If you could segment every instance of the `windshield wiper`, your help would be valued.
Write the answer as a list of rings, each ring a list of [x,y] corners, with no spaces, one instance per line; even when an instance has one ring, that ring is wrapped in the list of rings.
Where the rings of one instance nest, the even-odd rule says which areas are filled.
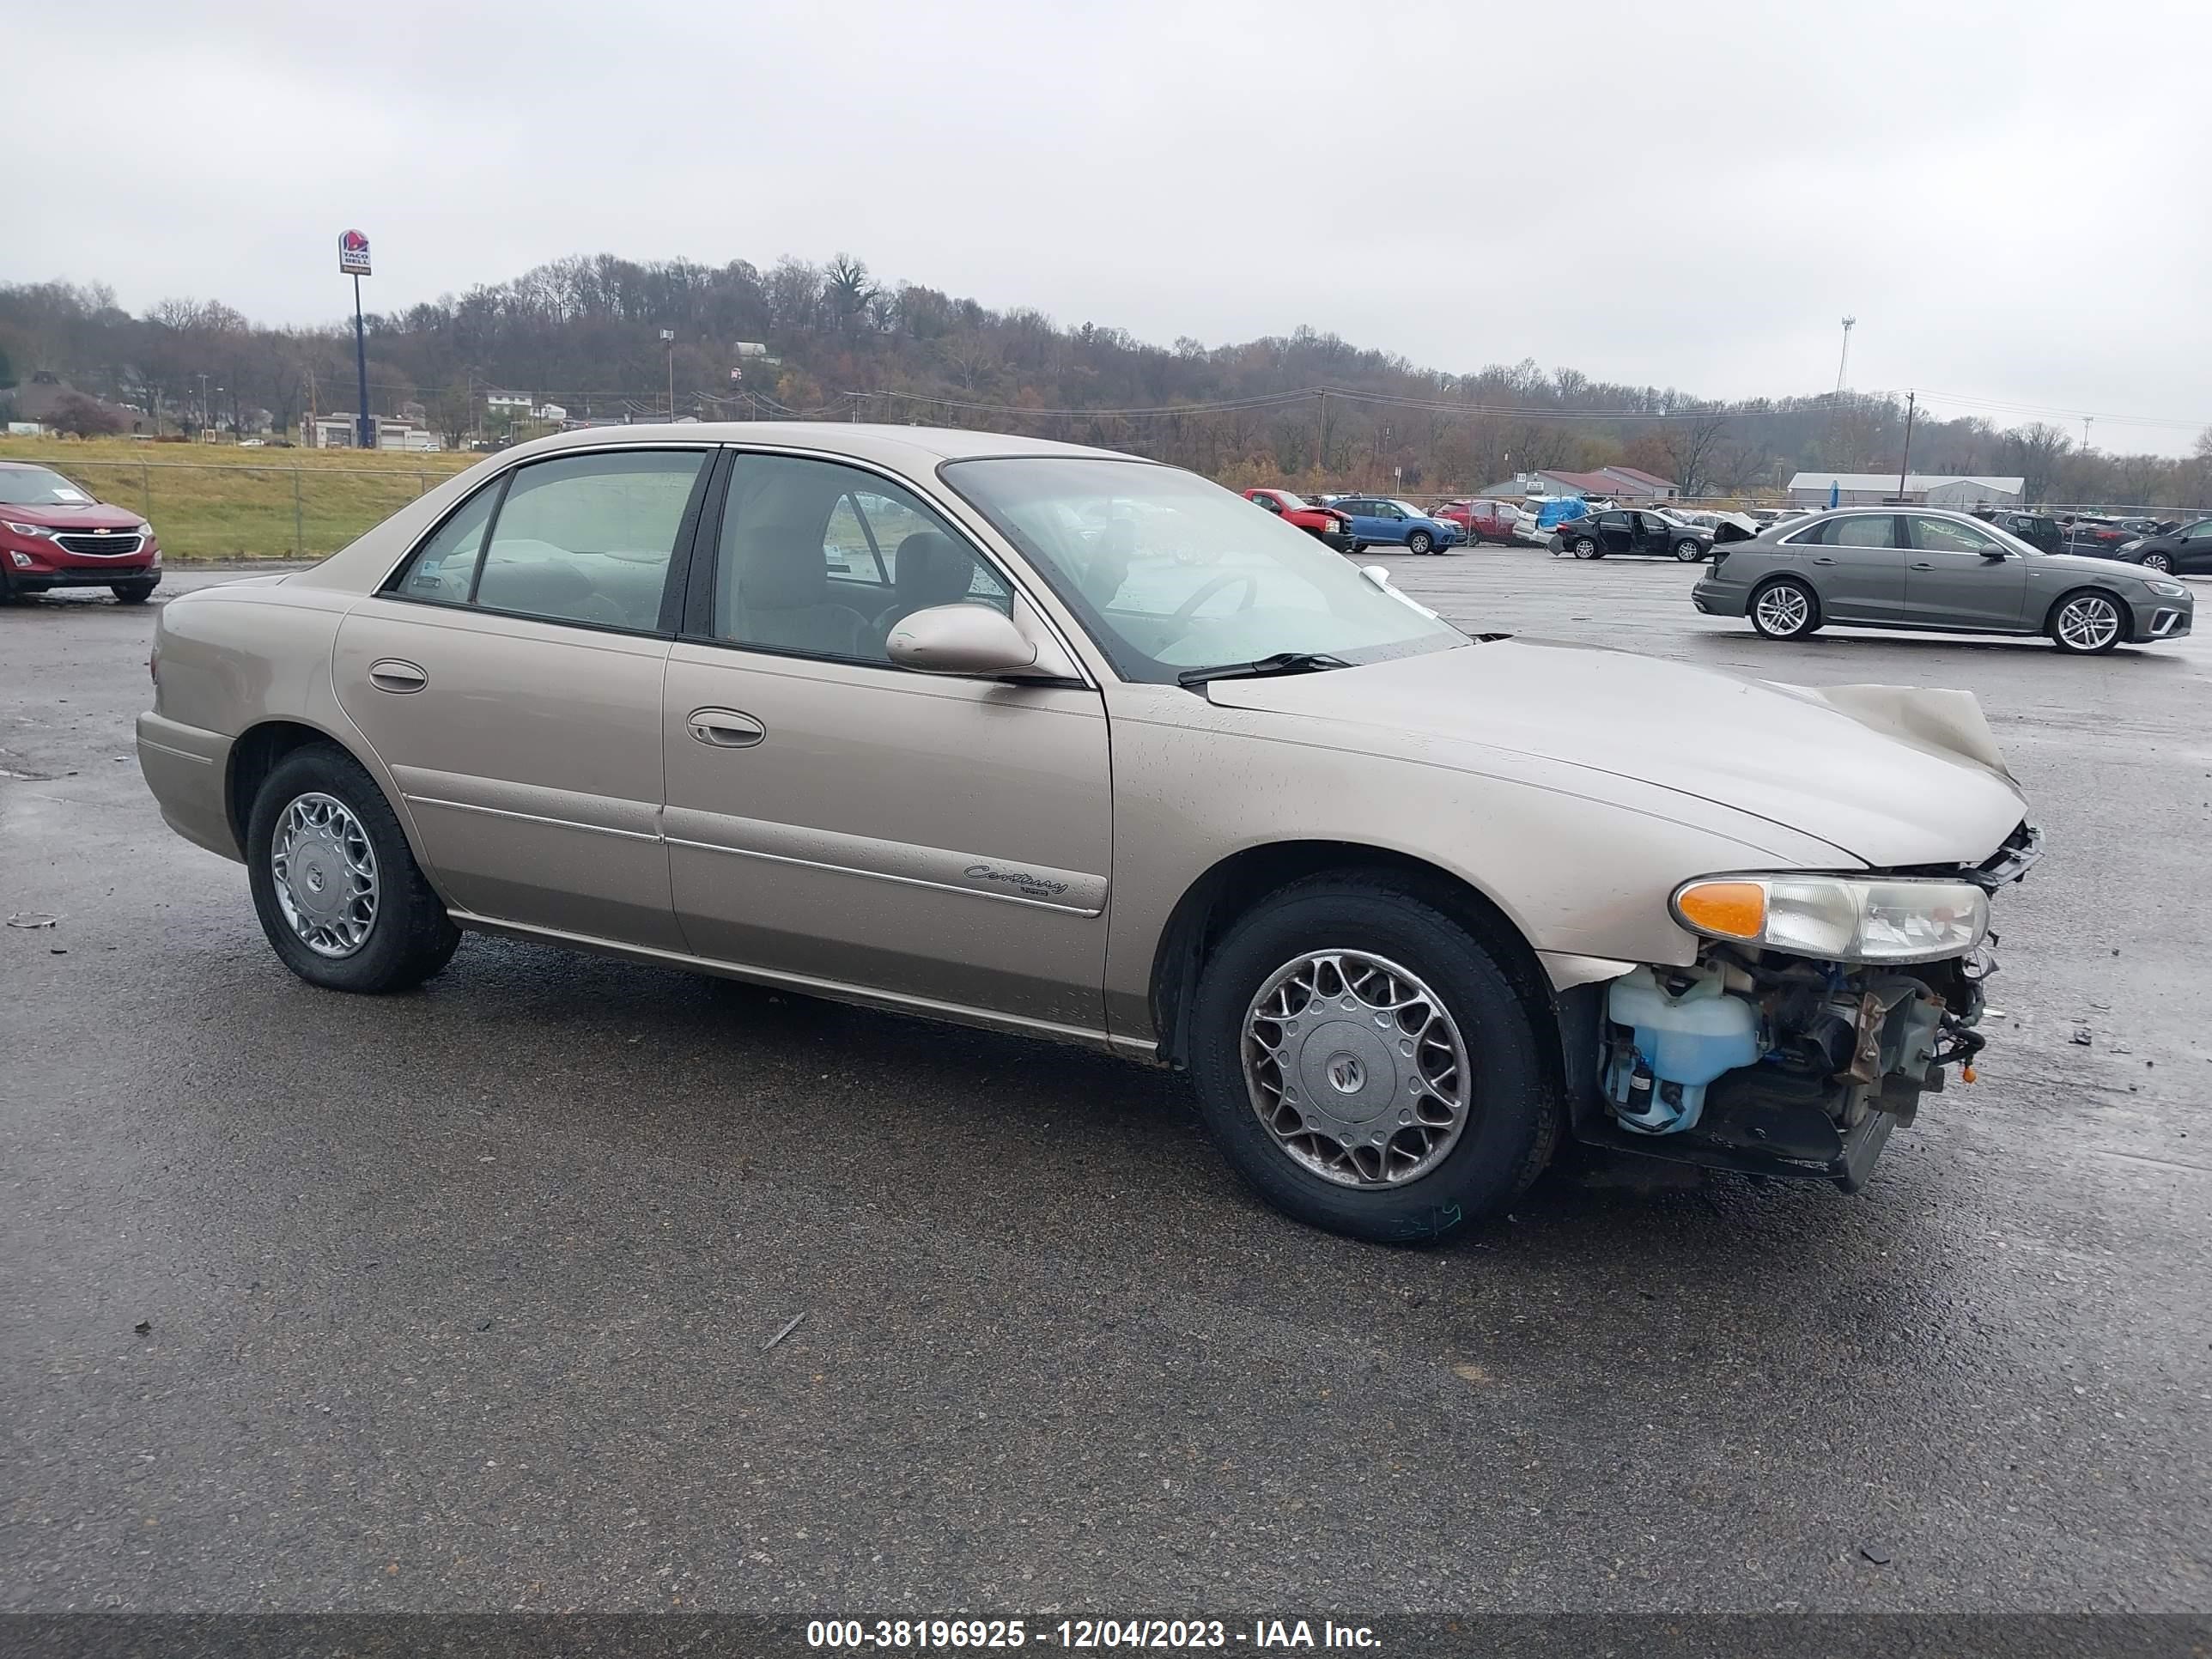
[[[1177,684],[1188,688],[1198,687],[1213,680],[1261,678],[1312,672],[1348,667],[1353,665],[1339,657],[1320,653],[1285,651],[1250,661],[1186,670],[1177,675]]]

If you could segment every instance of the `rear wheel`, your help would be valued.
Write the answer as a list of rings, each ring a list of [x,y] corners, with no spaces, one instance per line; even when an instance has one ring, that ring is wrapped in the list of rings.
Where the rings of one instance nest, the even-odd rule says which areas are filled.
[[[1754,629],[1767,637],[1778,639],[1800,638],[1812,634],[1821,625],[1818,597],[1803,583],[1793,578],[1779,578],[1762,586],[1752,597],[1747,611]]]
[[[275,768],[255,799],[247,825],[246,849],[251,890],[264,933],[279,957],[300,977],[325,988],[372,994],[410,988],[443,969],[457,945],[460,934],[416,862],[395,815],[377,784],[352,757],[331,744],[314,744],[294,751]]]
[[[2047,627],[2051,638],[2062,650],[2076,654],[2099,654],[2111,651],[2125,635],[2125,620],[2118,602],[2108,594],[2094,590],[2066,595],[2053,610]]]
[[[1601,556],[1599,546],[1595,540],[1588,537],[1578,537],[1571,543],[1571,550],[1576,559],[1587,560]]]
[[[1415,531],[1409,535],[1407,544],[1410,552],[1416,555],[1425,555],[1432,552],[1434,545],[1433,538],[1427,532]]]
[[[1486,945],[1423,899],[1379,878],[1320,876],[1281,890],[1235,925],[1204,967],[1193,1016],[1192,1071],[1207,1130],[1237,1171],[1273,1205],[1308,1224],[1378,1243],[1433,1240],[1511,1201],[1544,1167],[1556,1136],[1557,1117],[1533,1024],[1505,973]]]
[[[143,604],[149,599],[158,585],[158,581],[137,581],[112,584],[111,590],[118,603],[129,605]]]
[[[1705,550],[1699,543],[1692,538],[1685,538],[1675,543],[1674,550],[1674,556],[1681,562],[1694,562],[1705,556]]]

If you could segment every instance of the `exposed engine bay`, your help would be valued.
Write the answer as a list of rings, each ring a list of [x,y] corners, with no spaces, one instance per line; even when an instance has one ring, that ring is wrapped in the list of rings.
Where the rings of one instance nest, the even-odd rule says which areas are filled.
[[[1589,1088],[1579,1091],[1573,1126],[1578,1139],[1658,1157],[1759,1174],[1831,1181],[1856,1191],[1893,1129],[1912,1122],[1923,1094],[1943,1090],[1951,1066],[1972,1082],[1985,981],[1996,971],[1993,933],[1966,955],[1921,963],[1839,962],[1709,938],[1690,966],[1640,966],[1599,988],[1597,1052]],[[2025,824],[1983,866],[1934,872],[1990,890],[2022,878],[2040,849],[2038,833]]]

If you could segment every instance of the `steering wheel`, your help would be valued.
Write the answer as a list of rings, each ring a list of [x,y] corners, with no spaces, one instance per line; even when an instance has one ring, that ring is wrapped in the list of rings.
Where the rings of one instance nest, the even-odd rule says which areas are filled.
[[[1178,606],[1173,615],[1175,621],[1190,620],[1204,603],[1216,593],[1232,585],[1243,584],[1247,590],[1237,610],[1250,609],[1257,596],[1258,586],[1255,572],[1236,572],[1218,576],[1202,586]]]

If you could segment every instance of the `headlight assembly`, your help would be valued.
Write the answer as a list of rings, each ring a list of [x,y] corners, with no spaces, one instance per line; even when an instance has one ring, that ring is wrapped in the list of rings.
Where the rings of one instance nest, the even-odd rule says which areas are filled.
[[[53,538],[55,532],[51,527],[38,525],[0,520],[0,526],[16,535],[27,539],[40,539]]]
[[[2191,591],[2184,585],[2162,580],[2146,579],[2146,585],[2153,593],[2165,597],[2184,597]]]
[[[1988,896],[1974,884],[1954,881],[1792,875],[1710,877],[1685,884],[1674,894],[1669,908],[1680,924],[1698,935],[1830,961],[1905,963],[1934,961],[1969,955],[1982,941],[1988,929]]]

